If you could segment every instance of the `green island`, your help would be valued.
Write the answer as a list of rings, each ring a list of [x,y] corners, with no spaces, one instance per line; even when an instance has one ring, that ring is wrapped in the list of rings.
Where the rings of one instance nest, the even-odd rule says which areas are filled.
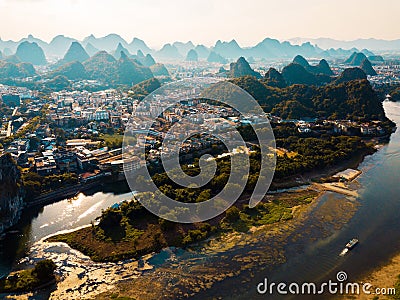
[[[190,224],[182,224],[171,222],[155,217],[139,204],[133,201],[124,203],[117,209],[110,208],[103,212],[99,224],[76,231],[51,237],[46,241],[51,242],[64,242],[88,256],[95,261],[117,261],[130,258],[137,258],[143,255],[160,250],[165,247],[170,246],[183,247],[205,239],[211,236],[217,236],[231,231],[246,232],[252,227],[282,222],[293,218],[293,213],[296,207],[309,204],[317,197],[318,192],[311,190],[280,193],[251,209],[245,204],[234,206],[228,209],[223,217],[213,219],[208,222]]]

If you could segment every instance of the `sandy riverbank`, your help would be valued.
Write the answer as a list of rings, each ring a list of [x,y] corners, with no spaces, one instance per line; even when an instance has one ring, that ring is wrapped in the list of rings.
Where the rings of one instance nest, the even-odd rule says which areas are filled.
[[[393,288],[395,284],[398,280],[398,276],[400,275],[400,253],[391,258],[388,263],[377,268],[370,273],[363,276],[359,282],[370,283],[372,286],[370,290],[371,291],[375,290],[375,288],[385,289],[389,288]],[[384,295],[371,295],[361,294],[354,299],[369,300],[374,299],[374,297],[380,297],[375,299],[385,300],[383,299],[390,299],[394,300],[392,296]],[[396,295],[400,295],[400,290],[396,290]]]

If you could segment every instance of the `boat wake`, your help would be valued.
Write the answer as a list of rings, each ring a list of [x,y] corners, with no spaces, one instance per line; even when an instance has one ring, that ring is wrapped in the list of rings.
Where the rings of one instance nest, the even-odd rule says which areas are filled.
[[[346,255],[349,251],[349,249],[348,248],[344,248],[340,254],[338,255],[341,256],[341,257]]]

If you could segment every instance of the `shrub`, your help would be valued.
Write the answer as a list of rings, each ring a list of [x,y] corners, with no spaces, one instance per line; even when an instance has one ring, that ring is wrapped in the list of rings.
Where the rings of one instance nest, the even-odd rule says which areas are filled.
[[[238,220],[239,220],[240,216],[240,212],[238,208],[234,206],[231,206],[226,212],[225,220],[227,220],[229,222],[234,222]]]

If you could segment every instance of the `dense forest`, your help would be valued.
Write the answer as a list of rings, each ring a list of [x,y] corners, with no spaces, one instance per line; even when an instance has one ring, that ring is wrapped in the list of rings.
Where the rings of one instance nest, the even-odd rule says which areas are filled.
[[[291,155],[278,155],[272,187],[274,187],[274,182],[280,182],[291,176],[329,167],[349,159],[358,154],[374,153],[373,147],[366,144],[360,137],[338,136],[327,136],[323,138],[303,137],[295,135],[287,137],[277,137],[276,142],[277,147],[287,149]],[[172,198],[185,202],[199,202],[205,199],[209,199],[203,194],[212,195],[216,195],[225,185],[230,175],[231,170],[230,159],[227,157],[217,159],[217,169],[214,178],[206,185],[200,189],[192,188],[194,189],[183,188],[172,181],[165,172],[156,172],[152,179],[155,184],[167,195]],[[261,154],[258,147],[254,147],[253,151],[250,155],[250,174],[246,188],[248,192],[252,191],[257,180],[260,167],[260,160]],[[200,172],[197,160],[189,168],[186,164],[182,166],[184,172],[190,176],[197,176]],[[242,129],[243,134],[247,134],[245,130]],[[145,182],[141,186],[146,187]]]
[[[267,85],[270,82],[263,79],[259,80],[250,76],[244,76],[230,81],[247,91],[258,101],[265,111],[281,117],[284,119],[297,119],[307,117],[315,118],[359,120],[363,121],[372,120],[384,120],[385,116],[383,108],[380,100],[370,84],[367,80],[356,80],[346,81],[342,83],[333,83],[320,86],[301,84],[296,84],[281,88]]]

